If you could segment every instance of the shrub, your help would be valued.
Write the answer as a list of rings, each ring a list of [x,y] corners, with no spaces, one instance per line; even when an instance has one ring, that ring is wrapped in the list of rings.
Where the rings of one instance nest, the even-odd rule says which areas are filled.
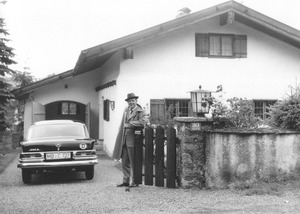
[[[4,154],[11,150],[12,150],[12,135],[11,131],[7,131],[7,130],[5,131],[0,133],[0,154]]]
[[[291,95],[289,95],[281,101],[279,101],[273,105],[270,109],[270,122],[273,126],[285,129],[296,130],[300,131],[300,85],[296,86],[298,87],[292,88],[291,86]]]
[[[225,104],[215,99],[212,105],[212,114],[215,121],[215,124],[220,128],[236,127],[237,128],[256,128],[261,125],[263,124],[263,122],[260,118],[256,117],[255,118],[253,102],[250,100],[234,97],[235,98],[228,99]]]

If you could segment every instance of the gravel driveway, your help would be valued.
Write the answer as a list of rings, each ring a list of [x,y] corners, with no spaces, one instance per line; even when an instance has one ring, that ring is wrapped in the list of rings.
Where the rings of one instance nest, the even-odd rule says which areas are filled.
[[[0,213],[11,214],[21,213],[26,214],[53,213],[51,214],[70,213],[74,214],[95,213],[300,213],[300,189],[286,191],[283,195],[277,196],[264,195],[246,196],[241,192],[228,190],[221,190],[169,189],[142,185],[137,188],[132,188],[130,192],[125,192],[125,188],[117,188],[116,184],[122,180],[122,173],[111,159],[101,156],[96,166],[94,179],[90,181],[84,180],[84,173],[60,174],[44,174],[33,177],[33,183],[29,185],[23,185],[21,178],[21,170],[16,167],[17,163],[17,158],[12,162],[0,176]]]

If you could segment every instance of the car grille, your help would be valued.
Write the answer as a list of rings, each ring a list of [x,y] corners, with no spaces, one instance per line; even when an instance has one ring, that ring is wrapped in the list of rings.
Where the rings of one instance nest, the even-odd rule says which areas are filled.
[[[79,147],[79,144],[78,146],[74,146],[70,147],[71,146],[65,147],[59,147],[59,149],[55,146],[36,146],[24,147],[24,152],[38,152],[55,151],[66,151],[81,150]],[[87,149],[89,149],[88,147]]]

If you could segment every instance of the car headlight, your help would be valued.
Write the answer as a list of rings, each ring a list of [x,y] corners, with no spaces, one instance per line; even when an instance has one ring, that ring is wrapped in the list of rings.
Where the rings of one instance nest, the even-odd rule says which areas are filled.
[[[87,144],[86,143],[82,143],[78,146],[83,150],[87,148]]]

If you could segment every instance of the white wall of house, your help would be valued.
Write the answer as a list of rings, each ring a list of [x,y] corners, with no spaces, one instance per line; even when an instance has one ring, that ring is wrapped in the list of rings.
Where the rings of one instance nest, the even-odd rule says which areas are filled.
[[[110,101],[114,101],[116,106],[120,106],[120,100],[116,99],[117,95],[116,96],[117,91],[116,89],[118,85],[118,78],[120,70],[120,60],[122,56],[121,53],[117,53],[112,58],[107,61],[101,69],[101,77],[102,75],[101,81],[98,85],[103,85],[114,80],[117,80],[117,85],[106,88],[99,91],[98,92],[99,120],[99,138],[103,143],[103,149],[111,156],[113,149],[115,137],[116,135],[117,125],[113,126],[111,125],[116,123],[115,112],[117,111],[116,109],[110,110],[110,120],[108,121],[104,120],[103,113],[103,104],[104,100],[109,99]]]
[[[101,73],[96,71],[92,71],[87,73],[58,81],[52,84],[46,85],[32,93],[31,92],[30,98],[26,100],[24,124],[24,129],[25,135],[32,122],[32,101],[39,103],[43,105],[57,101],[64,100],[75,101],[84,104],[90,103],[91,111],[91,128],[90,133],[93,138],[98,138],[98,98],[97,93],[94,89],[98,86]],[[68,85],[68,88],[65,88],[65,85]]]
[[[236,97],[254,99],[281,99],[288,92],[289,86],[295,84],[296,79],[300,80],[300,50],[278,40],[253,29],[245,26],[236,22],[230,25],[220,26],[217,18],[200,23],[169,34],[162,37],[156,37],[152,40],[134,47],[134,59],[125,60],[121,62],[120,73],[117,80],[117,87],[113,90],[109,89],[116,100],[116,109],[111,112],[111,120],[108,122],[104,122],[104,133],[106,152],[110,155],[112,154],[114,143],[124,107],[128,106],[124,100],[129,92],[133,92],[140,97],[138,101],[149,113],[150,99],[175,98],[189,98],[189,91],[197,89],[199,85],[202,85],[202,89],[215,90],[218,85],[223,85],[223,89],[227,98]],[[228,59],[195,57],[195,33],[217,33],[240,34],[247,35],[247,58],[235,59]],[[98,96],[103,96],[104,91]]]
[[[222,84],[225,92],[229,98],[234,96],[251,98],[280,98],[285,95],[289,85],[294,84],[297,76],[300,77],[300,50],[280,41],[238,23],[222,27],[218,25],[218,19],[196,26],[188,28],[170,36],[150,42],[135,49],[135,55],[133,60],[127,60],[122,64],[120,78],[126,80],[136,76],[134,84],[128,85],[124,85],[124,89],[141,91],[146,98],[145,103],[151,98],[182,97],[189,97],[187,91],[197,89],[200,84],[203,89],[208,89],[215,90],[217,85]],[[228,59],[195,57],[195,33],[222,33],[245,34],[248,36],[248,57],[239,59]]]

